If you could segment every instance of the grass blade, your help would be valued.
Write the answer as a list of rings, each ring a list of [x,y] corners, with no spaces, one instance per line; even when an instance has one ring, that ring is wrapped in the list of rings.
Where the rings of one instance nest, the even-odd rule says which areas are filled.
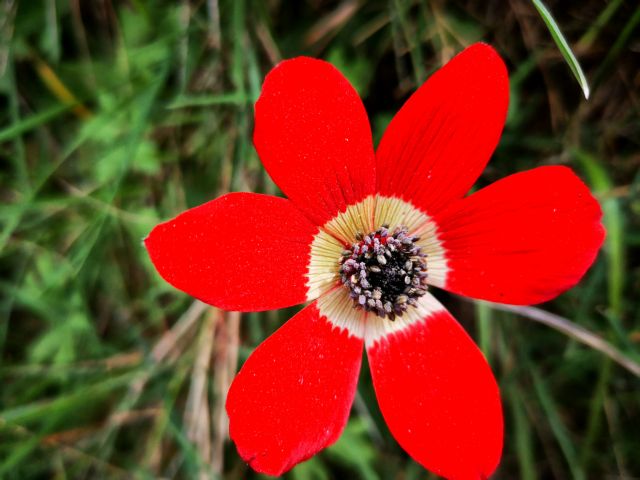
[[[586,99],[589,99],[590,89],[587,80],[576,58],[557,24],[549,11],[543,3],[539,0],[531,0],[538,11],[549,30],[554,40],[565,60],[569,66],[580,86]]]

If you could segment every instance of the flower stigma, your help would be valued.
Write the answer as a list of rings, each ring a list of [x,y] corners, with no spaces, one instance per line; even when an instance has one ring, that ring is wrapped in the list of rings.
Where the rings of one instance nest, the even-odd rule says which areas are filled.
[[[415,306],[418,298],[426,293],[427,266],[426,255],[416,243],[420,237],[409,235],[407,226],[399,226],[391,233],[386,224],[375,231],[366,235],[359,232],[356,236],[356,242],[342,252],[340,259],[340,275],[342,284],[347,287],[355,308],[360,308],[392,321],[403,314],[410,306]]]

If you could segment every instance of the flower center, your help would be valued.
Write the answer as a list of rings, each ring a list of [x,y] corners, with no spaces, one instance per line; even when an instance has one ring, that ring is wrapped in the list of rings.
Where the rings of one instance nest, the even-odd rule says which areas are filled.
[[[426,259],[427,255],[421,252],[421,248],[416,243],[420,237],[408,235],[408,227],[401,226],[390,232],[387,225],[383,225],[380,229],[366,235],[356,234],[356,241],[350,248],[343,251],[340,260],[340,270],[341,282],[348,288],[355,307],[376,313],[380,317],[395,320],[395,316],[400,316],[411,306],[415,305],[417,299],[426,293],[427,264]]]

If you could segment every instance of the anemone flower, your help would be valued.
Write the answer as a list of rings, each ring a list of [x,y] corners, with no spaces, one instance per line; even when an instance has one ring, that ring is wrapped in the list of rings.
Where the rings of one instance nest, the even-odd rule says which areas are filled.
[[[305,57],[281,62],[267,76],[255,108],[254,144],[265,169],[288,198],[249,193],[231,193],[189,210],[153,229],[145,244],[159,274],[172,285],[209,304],[226,310],[261,311],[311,302],[253,351],[232,383],[226,401],[231,436],[241,457],[257,471],[277,476],[336,441],[345,426],[353,402],[364,347],[367,353],[377,399],[391,433],[408,454],[430,471],[452,479],[478,479],[490,476],[499,464],[504,436],[500,392],[485,358],[461,326],[427,290],[430,285],[476,299],[523,305],[547,301],[576,284],[593,262],[604,238],[600,207],[582,181],[568,167],[546,166],[508,176],[467,196],[499,141],[508,106],[508,77],[504,63],[491,47],[478,43],[463,51],[428,79],[407,101],[388,127],[375,153],[364,105],[348,81],[330,63]]]

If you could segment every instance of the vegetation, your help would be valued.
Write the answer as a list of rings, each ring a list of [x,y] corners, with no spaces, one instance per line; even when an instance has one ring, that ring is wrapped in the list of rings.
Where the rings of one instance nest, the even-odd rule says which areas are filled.
[[[258,478],[239,458],[226,436],[224,394],[239,364],[295,310],[239,315],[210,308],[169,287],[155,272],[140,242],[156,223],[227,191],[278,192],[260,164],[251,142],[253,106],[265,74],[278,60],[304,54],[329,60],[347,75],[364,99],[377,140],[400,105],[429,74],[466,45],[481,40],[491,43],[507,61],[511,78],[511,108],[505,132],[480,186],[514,172],[546,164],[569,164],[590,185],[602,203],[608,235],[603,252],[579,286],[537,309],[503,309],[436,292],[485,351],[501,386],[506,422],[504,457],[495,478],[631,478],[640,476],[640,371],[640,173],[640,109],[638,65],[640,6],[623,0],[546,3],[567,40],[564,48],[552,23],[530,2],[308,0],[304,2],[223,0],[165,2],[158,0],[48,0],[38,1],[0,0],[0,327],[0,479],[157,478]],[[288,473],[288,479],[363,478],[430,478],[392,439],[379,413],[367,368],[363,368],[351,420],[339,443]],[[592,89],[586,102],[577,69],[566,46],[572,49]]]

